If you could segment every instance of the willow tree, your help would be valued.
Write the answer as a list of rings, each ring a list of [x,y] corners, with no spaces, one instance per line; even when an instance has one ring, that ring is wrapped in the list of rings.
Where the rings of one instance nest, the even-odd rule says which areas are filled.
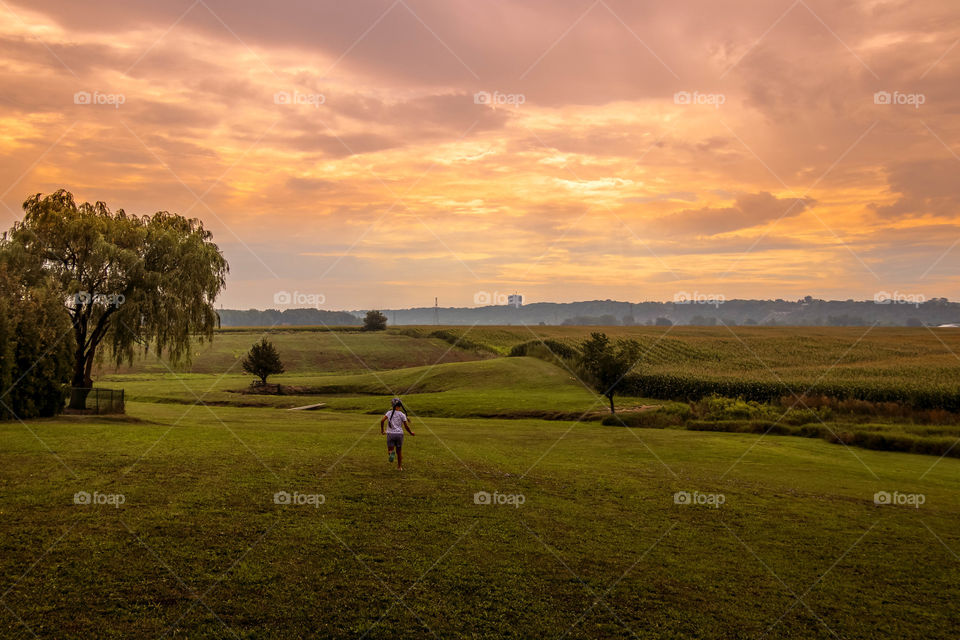
[[[122,209],[113,212],[102,202],[77,204],[71,193],[61,190],[47,196],[35,195],[24,202],[25,219],[15,224],[9,239],[35,260],[35,267],[50,276],[60,290],[71,323],[74,342],[71,408],[84,408],[87,391],[92,385],[91,371],[101,345],[109,348],[110,357],[117,363],[130,362],[137,350],[165,353],[173,363],[190,359],[191,339],[210,340],[218,320],[213,304],[225,283],[228,264],[201,221],[162,211],[149,216],[127,215]]]

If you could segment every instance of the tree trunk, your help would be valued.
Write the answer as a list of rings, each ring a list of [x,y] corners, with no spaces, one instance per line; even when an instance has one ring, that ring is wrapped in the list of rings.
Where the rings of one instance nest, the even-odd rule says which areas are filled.
[[[88,316],[77,317],[73,319],[75,338],[77,343],[75,354],[75,362],[70,399],[68,407],[72,409],[86,410],[86,400],[92,386],[92,369],[97,348],[106,332],[110,315],[116,309],[111,309],[101,316],[90,337],[90,344],[87,343]]]
[[[71,390],[68,409],[85,410],[89,386],[85,384],[86,362],[85,345],[87,324],[86,319],[78,313],[72,320],[76,345],[74,355],[74,370],[71,385]]]
[[[611,414],[615,414],[614,403],[614,394],[610,394],[606,397],[608,397],[610,405],[610,408]]]
[[[86,382],[86,359],[81,347],[75,354],[74,373],[72,380],[72,386],[68,408],[73,409],[82,410],[86,408],[86,399],[89,392],[89,386]]]
[[[71,409],[86,410],[86,399],[89,394],[92,387],[92,368],[94,357],[94,349],[92,348],[86,352],[81,348],[78,348],[75,353],[74,372],[71,385],[72,385],[68,407]]]
[[[92,368],[94,361],[95,347],[92,347],[87,354],[84,371],[84,387],[92,388]]]

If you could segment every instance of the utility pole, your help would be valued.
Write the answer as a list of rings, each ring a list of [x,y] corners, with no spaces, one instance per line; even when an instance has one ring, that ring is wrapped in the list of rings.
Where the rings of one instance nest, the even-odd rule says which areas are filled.
[[[434,314],[434,323],[435,325],[439,325],[439,316],[438,303],[438,299],[439,298],[435,297]]]

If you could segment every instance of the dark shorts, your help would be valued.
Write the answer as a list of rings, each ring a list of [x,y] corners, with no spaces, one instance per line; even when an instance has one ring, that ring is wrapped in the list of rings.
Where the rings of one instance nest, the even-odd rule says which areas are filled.
[[[397,450],[401,450],[403,442],[404,434],[400,433],[387,433],[387,444],[388,448],[394,448]]]

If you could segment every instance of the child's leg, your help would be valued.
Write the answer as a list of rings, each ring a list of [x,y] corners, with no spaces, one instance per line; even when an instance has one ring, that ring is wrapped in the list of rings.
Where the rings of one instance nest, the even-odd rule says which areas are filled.
[[[398,468],[402,468],[402,448],[397,447],[397,458]]]

